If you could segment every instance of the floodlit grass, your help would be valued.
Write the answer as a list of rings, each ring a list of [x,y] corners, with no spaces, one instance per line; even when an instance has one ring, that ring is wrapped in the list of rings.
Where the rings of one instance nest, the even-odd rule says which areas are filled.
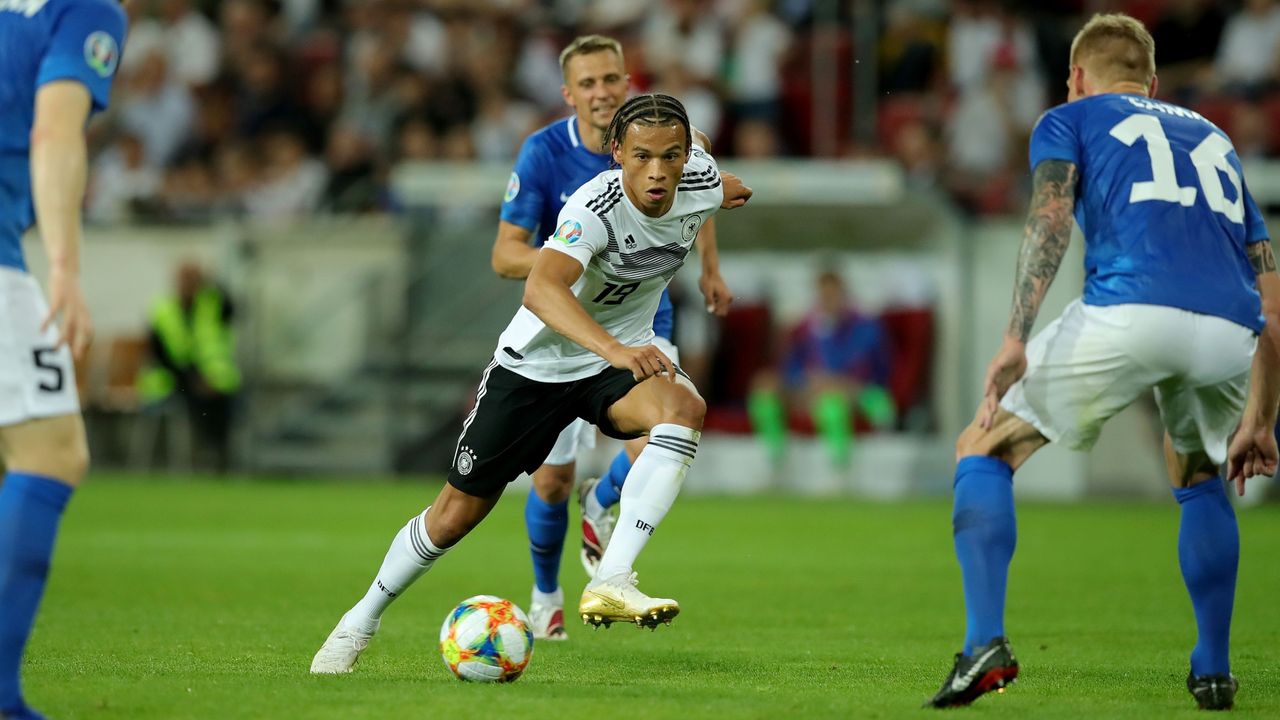
[[[963,633],[963,608],[946,503],[869,504],[847,500],[681,498],[639,564],[642,589],[680,600],[684,611],[672,626],[652,632],[621,626],[597,631],[571,623],[568,643],[539,643],[525,677],[508,686],[464,685],[447,672],[435,648],[440,622],[455,602],[480,592],[506,596],[527,608],[531,579],[520,497],[508,497],[485,523],[394,605],[353,676],[311,677],[308,662],[335,622],[366,588],[393,534],[437,492],[432,483],[358,484],[141,479],[99,476],[78,493],[65,519],[50,586],[28,653],[25,680],[29,702],[56,718],[499,718],[922,717],[920,705],[942,681]],[[1172,501],[1163,505],[1023,505],[1010,591],[1008,629],[1023,667],[1022,679],[1005,695],[985,697],[963,714],[990,717],[1199,717],[1183,684],[1195,626],[1175,559],[1178,512]],[[1242,679],[1237,715],[1280,717],[1280,627],[1275,608],[1280,592],[1280,507],[1241,512],[1243,556],[1234,627],[1234,672]],[[576,507],[563,569],[570,618],[585,577],[577,561]]]

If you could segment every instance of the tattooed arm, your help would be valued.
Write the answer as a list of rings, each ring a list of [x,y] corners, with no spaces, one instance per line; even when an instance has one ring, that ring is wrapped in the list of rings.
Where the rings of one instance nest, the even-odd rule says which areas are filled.
[[[1257,287],[1261,296],[1262,310],[1265,326],[1259,337],[1251,371],[1250,390],[1240,427],[1228,450],[1228,480],[1235,480],[1238,492],[1243,494],[1244,480],[1255,475],[1273,475],[1276,471],[1278,455],[1274,432],[1280,400],[1280,276],[1270,240],[1246,245],[1246,253],[1256,275]]]
[[[984,384],[984,400],[978,419],[981,427],[989,429],[998,410],[998,403],[1010,386],[1024,375],[1027,364],[1025,346],[1044,297],[1057,272],[1070,240],[1078,172],[1074,163],[1060,160],[1047,160],[1037,164],[1033,177],[1033,195],[1019,254],[1011,315],[1002,346],[988,367]]]
[[[1018,259],[1012,308],[1007,336],[1025,343],[1029,337],[1043,299],[1057,272],[1070,240],[1078,172],[1075,164],[1060,160],[1047,160],[1037,165],[1033,178],[1033,194]]]

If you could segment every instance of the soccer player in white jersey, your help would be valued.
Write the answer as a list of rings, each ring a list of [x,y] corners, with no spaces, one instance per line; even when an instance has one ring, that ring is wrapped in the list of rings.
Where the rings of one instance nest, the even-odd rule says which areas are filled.
[[[600,35],[576,37],[560,54],[564,99],[575,111],[569,118],[556,120],[525,139],[507,188],[492,256],[493,269],[504,277],[523,280],[529,274],[565,203],[578,188],[611,166],[613,159],[603,141],[616,111],[626,100],[629,83],[620,42]],[[567,640],[563,610],[563,591],[559,583],[560,563],[568,527],[568,501],[573,489],[575,465],[581,439],[594,439],[595,428],[580,419],[564,429],[542,466],[535,471],[524,511],[535,581],[528,613],[535,639]],[[617,453],[604,477],[585,480],[579,490],[582,512],[582,562],[593,575],[612,533],[614,519],[609,508],[616,504],[633,460],[644,447],[644,438],[638,438]],[[695,246],[699,252],[702,272],[699,283],[710,311],[725,315],[733,296],[719,273],[714,218],[709,218],[700,230]],[[664,290],[653,324],[656,345],[678,365],[679,359],[673,342],[674,309]],[[709,153],[709,140],[694,128],[694,141]]]
[[[76,391],[73,356],[82,357],[91,337],[90,315],[79,284],[82,205],[87,172],[85,125],[92,113],[105,109],[124,40],[126,17],[117,0],[0,0],[0,458],[6,470],[0,492],[0,718],[40,718],[23,699],[20,682],[21,657],[43,592],[62,511],[87,471],[88,449]],[[34,223],[49,258],[48,305],[36,280],[27,271],[20,238]]]
[[[342,617],[312,661],[312,673],[349,673],[379,626],[386,607],[489,514],[508,482],[540,465],[562,429],[580,416],[620,440],[647,435],[650,441],[635,462],[623,490],[619,522],[596,576],[582,594],[578,612],[591,624],[630,622],[649,628],[671,620],[680,611],[676,600],[650,597],[638,589],[632,565],[674,501],[696,452],[706,405],[686,376],[653,343],[652,320],[661,294],[691,248],[701,225],[720,207],[740,207],[751,195],[736,177],[721,173],[711,156],[692,146],[690,125],[683,106],[671,96],[650,94],[634,97],[617,110],[606,139],[620,169],[604,172],[575,192],[561,212],[557,229],[542,249],[526,282],[523,304],[499,340],[493,361],[484,371],[473,410],[464,423],[447,482],[433,504],[410,520],[394,539],[373,582],[362,599]]]
[[[1238,525],[1218,466],[1226,459],[1240,492],[1246,475],[1275,472],[1277,450],[1273,434],[1280,395],[1280,281],[1266,226],[1249,193],[1237,155],[1227,135],[1196,112],[1156,100],[1155,41],[1139,21],[1124,15],[1097,15],[1082,28],[1070,48],[1069,102],[1043,114],[1029,142],[1034,191],[1018,260],[1012,309],[1003,344],[987,370],[983,400],[972,423],[957,439],[953,523],[954,545],[962,572],[967,621],[966,638],[950,674],[928,705],[941,708],[963,705],[1014,680],[1020,670],[1003,627],[1006,581],[1017,538],[1012,487],[1013,471],[1050,440],[1081,451],[1092,447],[1107,420],[1137,399],[1154,391],[1166,432],[1164,442],[1168,474],[1181,514],[1177,553],[1199,632],[1185,683],[1201,709],[1230,709],[1239,685],[1229,669],[1229,638],[1239,553]],[[1027,343],[1041,303],[1070,241],[1073,214],[1084,234],[1086,278],[1083,297]]]

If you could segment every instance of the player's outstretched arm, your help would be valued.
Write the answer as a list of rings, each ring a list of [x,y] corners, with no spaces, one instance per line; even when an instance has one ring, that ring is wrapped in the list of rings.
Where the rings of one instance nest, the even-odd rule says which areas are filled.
[[[675,380],[674,363],[654,346],[628,347],[617,340],[588,314],[570,290],[583,272],[583,266],[572,256],[552,250],[539,251],[533,270],[526,281],[523,305],[536,315],[551,329],[608,361],[614,367],[630,370],[638,381],[665,372],[670,380]]]
[[[1033,176],[1033,193],[1018,258],[1011,314],[1001,349],[988,367],[984,387],[984,406],[980,424],[985,428],[989,428],[1001,398],[1011,385],[1021,377],[1026,368],[1025,347],[1043,300],[1059,268],[1070,241],[1078,171],[1074,163],[1061,160],[1044,160],[1036,166]]]
[[[528,244],[533,232],[519,225],[505,221],[500,221],[498,232],[492,252],[491,263],[493,270],[502,277],[510,279],[526,279],[530,273],[538,254],[538,249]]]
[[[1277,469],[1278,452],[1274,432],[1280,400],[1280,277],[1270,240],[1246,245],[1246,251],[1256,274],[1265,326],[1259,337],[1251,372],[1250,392],[1240,426],[1228,450],[1228,479],[1235,482],[1238,493],[1243,494],[1245,481],[1254,475],[1274,475]]]
[[[79,285],[81,233],[81,212],[87,177],[87,153],[84,129],[91,110],[90,91],[79,81],[65,80],[45,83],[37,92],[30,155],[32,189],[38,229],[50,262],[48,285],[50,312],[44,320],[45,326],[57,319],[62,322],[59,344],[68,343],[77,358],[82,357],[90,341],[92,329],[89,312]]]

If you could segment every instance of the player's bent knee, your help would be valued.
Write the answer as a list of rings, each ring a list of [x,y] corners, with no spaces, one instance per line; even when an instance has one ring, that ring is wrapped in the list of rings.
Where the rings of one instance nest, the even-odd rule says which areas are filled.
[[[986,433],[981,427],[974,423],[961,432],[957,439],[955,446],[955,457],[957,461],[965,457],[990,454],[991,449],[986,441]]]
[[[706,415],[706,404],[699,394],[683,386],[677,386],[678,390],[664,403],[663,422],[671,423],[700,430]]]
[[[572,492],[574,481],[574,475],[575,465],[544,465],[537,469],[532,477],[534,490],[540,499],[551,504],[557,504],[568,499]]]

